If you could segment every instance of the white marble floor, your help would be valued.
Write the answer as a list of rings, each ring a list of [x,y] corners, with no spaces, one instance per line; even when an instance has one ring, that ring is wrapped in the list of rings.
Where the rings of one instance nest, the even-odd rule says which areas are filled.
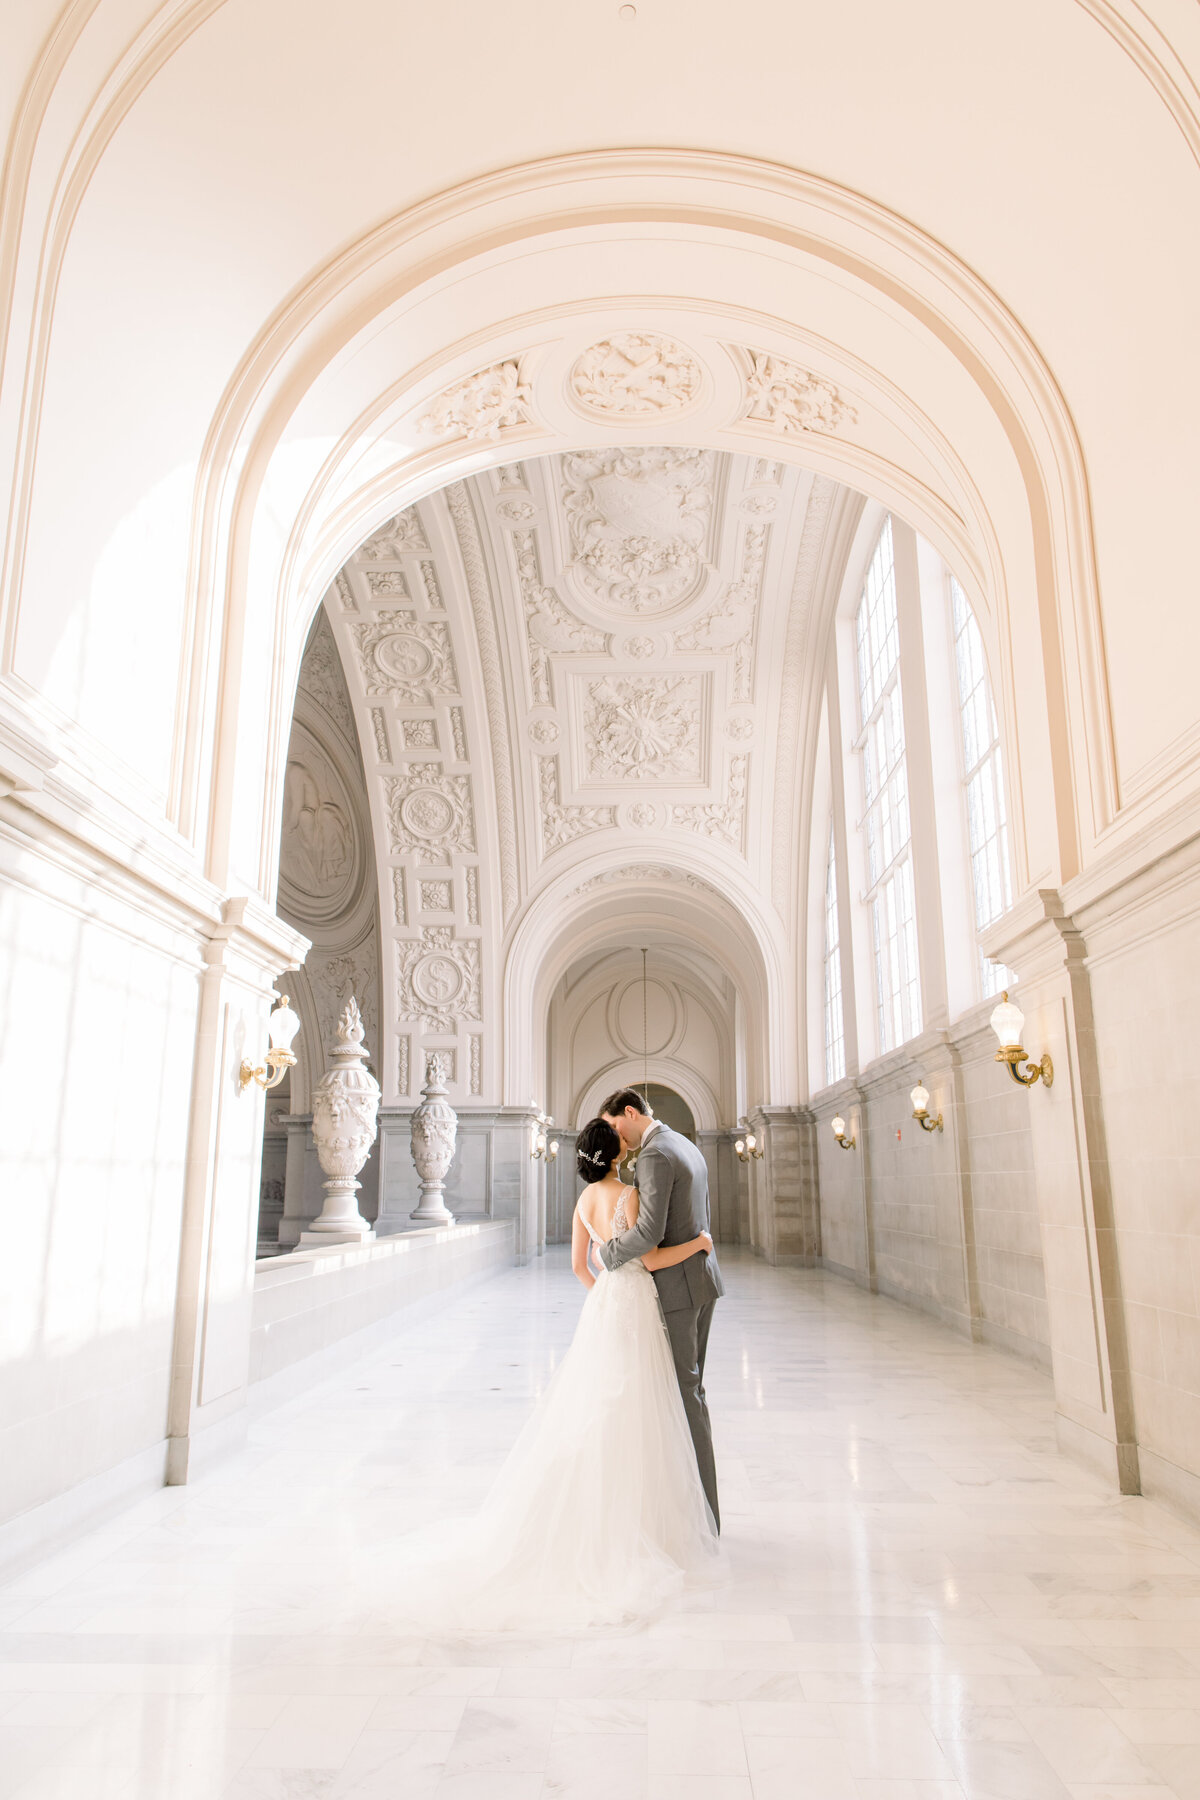
[[[398,1638],[372,1588],[370,1546],[478,1495],[569,1338],[580,1297],[559,1252],[532,1268],[497,1277],[359,1366],[256,1425],[250,1452],[193,1488],[166,1492],[0,1591],[0,1794],[7,1800],[694,1800],[1162,1800],[1200,1795],[1200,1536],[1148,1501],[1118,1499],[1054,1452],[1048,1382],[1009,1357],[963,1343],[923,1316],[830,1279],[725,1255],[731,1295],[717,1311],[710,1379],[732,1583],[630,1637],[456,1644]]]

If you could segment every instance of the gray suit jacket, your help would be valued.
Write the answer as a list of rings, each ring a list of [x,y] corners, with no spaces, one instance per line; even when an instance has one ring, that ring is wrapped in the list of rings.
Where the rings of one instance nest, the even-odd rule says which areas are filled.
[[[683,1244],[711,1226],[707,1166],[699,1149],[686,1138],[661,1124],[641,1151],[636,1165],[636,1183],[639,1194],[639,1214],[636,1226],[597,1248],[607,1269],[613,1270],[657,1247]],[[715,1254],[697,1253],[681,1264],[653,1273],[664,1313],[699,1308],[723,1295],[724,1289]]]

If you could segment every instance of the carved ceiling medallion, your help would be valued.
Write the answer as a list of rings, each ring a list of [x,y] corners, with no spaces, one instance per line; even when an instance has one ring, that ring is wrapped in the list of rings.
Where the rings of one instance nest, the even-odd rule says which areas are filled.
[[[399,609],[380,612],[373,620],[351,626],[365,692],[370,696],[388,696],[400,705],[429,705],[436,699],[458,694],[458,681],[448,627],[440,622],[419,622],[412,611]]]
[[[474,823],[469,778],[445,775],[439,764],[412,764],[405,775],[385,777],[384,785],[392,851],[416,851],[419,861],[430,862],[447,860],[451,852],[475,851]]]
[[[563,507],[567,518],[572,559],[563,576],[580,596],[603,612],[632,617],[654,616],[682,606],[696,595],[711,567],[707,554],[712,523],[714,462],[712,451],[647,447],[582,452],[563,456]]]
[[[582,411],[608,419],[653,420],[681,412],[695,401],[701,391],[703,376],[700,362],[691,352],[673,340],[654,332],[620,332],[587,348],[576,360],[569,374],[569,391]]]
[[[430,1031],[446,1032],[454,1030],[460,1020],[480,1020],[480,942],[456,938],[449,926],[426,927],[420,938],[402,945],[398,958],[400,1016]]]
[[[703,710],[702,678],[696,674],[670,677],[654,676],[607,677],[587,683],[583,712],[586,773],[590,780],[606,782],[695,781],[703,779],[701,726]]]

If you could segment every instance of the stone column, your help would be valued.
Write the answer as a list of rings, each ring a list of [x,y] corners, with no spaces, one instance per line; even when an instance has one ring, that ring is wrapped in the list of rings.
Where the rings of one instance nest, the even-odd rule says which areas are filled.
[[[539,1230],[540,1188],[540,1163],[531,1157],[534,1129],[537,1119],[536,1107],[509,1107],[497,1110],[492,1136],[491,1211],[494,1218],[514,1218],[517,1223],[517,1254],[519,1262],[526,1262],[543,1251],[544,1243]]]
[[[736,1160],[733,1148],[733,1135],[727,1130],[710,1130],[698,1131],[697,1144],[705,1158],[708,1171],[711,1215],[714,1238],[720,1243],[733,1244],[739,1241],[739,1231]]]
[[[293,1249],[299,1243],[302,1232],[308,1228],[317,1209],[308,1196],[308,1163],[311,1144],[310,1132],[311,1114],[289,1114],[282,1115],[281,1121],[287,1132],[284,1203],[283,1213],[278,1230],[278,1241],[281,1246]]]
[[[763,1158],[748,1165],[753,1194],[758,1200],[761,1239],[757,1244],[769,1262],[815,1267],[820,1257],[820,1218],[813,1117],[806,1109],[765,1105],[749,1114],[751,1126],[764,1151]]]

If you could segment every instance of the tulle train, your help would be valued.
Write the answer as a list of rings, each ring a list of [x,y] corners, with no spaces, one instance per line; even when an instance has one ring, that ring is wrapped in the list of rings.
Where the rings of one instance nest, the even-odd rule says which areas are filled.
[[[639,1262],[600,1278],[586,1297],[573,1343],[477,1515],[417,1534],[397,1547],[397,1584],[390,1610],[419,1628],[450,1631],[565,1630],[634,1624],[652,1614],[693,1579],[713,1576],[719,1548],[700,1480],[655,1286]]]

